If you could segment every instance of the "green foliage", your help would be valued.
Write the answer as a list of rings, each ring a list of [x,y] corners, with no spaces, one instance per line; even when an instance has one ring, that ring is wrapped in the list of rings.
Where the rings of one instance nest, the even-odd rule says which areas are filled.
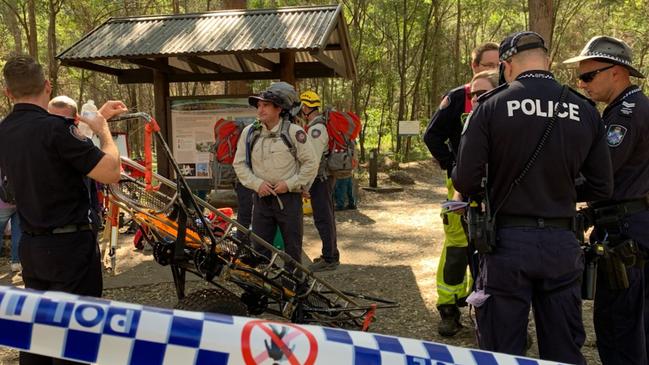
[[[461,0],[435,0],[341,0],[350,36],[358,75],[356,80],[328,79],[299,80],[298,88],[312,88],[320,93],[325,103],[344,110],[356,110],[365,124],[363,144],[366,150],[380,145],[383,151],[395,150],[396,145],[396,124],[399,118],[421,121],[423,129],[446,91],[471,79],[470,53],[475,46],[486,41],[498,42],[509,33],[529,27],[528,0]],[[649,35],[649,3],[641,0],[554,0],[555,15],[551,54],[553,62],[552,69],[561,81],[575,84],[574,70],[560,62],[578,53],[591,36],[606,34],[624,39],[634,48],[636,66],[648,73]],[[223,2],[218,0],[148,1],[125,0],[120,2],[101,0],[34,0],[37,26],[39,59],[48,68],[47,44],[49,39],[50,3],[61,7],[55,19],[57,43],[56,53],[60,53],[110,17],[162,14],[171,14],[176,7],[180,13],[198,12],[220,9]],[[62,66],[58,70],[57,93],[70,95],[80,103],[91,98],[100,102],[110,98],[123,98],[132,107],[149,112],[153,110],[153,95],[151,85],[118,86],[114,77]],[[3,0],[0,4],[0,29],[0,50],[5,57],[17,49],[28,50],[26,29],[29,0]],[[331,4],[330,0],[247,0],[248,8],[272,8],[286,6]],[[220,93],[224,89],[220,83],[172,85],[171,95]],[[411,154],[427,156],[427,152],[419,138],[412,138]],[[5,114],[11,108],[7,99],[3,97],[0,101],[0,113]],[[267,85],[268,81],[253,82],[253,89],[258,90]]]

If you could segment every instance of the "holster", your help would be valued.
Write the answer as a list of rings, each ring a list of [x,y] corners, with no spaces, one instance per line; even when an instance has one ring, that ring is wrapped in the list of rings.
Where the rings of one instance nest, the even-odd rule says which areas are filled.
[[[629,283],[626,269],[637,264],[640,253],[637,244],[632,240],[628,239],[612,246],[605,246],[604,260],[610,290],[623,290],[629,288]]]
[[[492,219],[490,220],[477,202],[471,200],[467,214],[468,239],[480,254],[485,254],[492,253],[494,250],[496,245],[495,232],[495,221]]]

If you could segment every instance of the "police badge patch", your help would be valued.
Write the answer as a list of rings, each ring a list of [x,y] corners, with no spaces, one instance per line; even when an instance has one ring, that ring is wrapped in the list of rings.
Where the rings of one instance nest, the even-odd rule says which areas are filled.
[[[311,132],[311,137],[315,139],[319,138],[321,134],[321,131],[318,129],[312,129]]]
[[[627,131],[627,128],[623,126],[615,124],[613,124],[608,127],[607,136],[607,142],[610,147],[615,147],[619,146],[622,142]]]
[[[76,125],[70,125],[69,128],[70,134],[77,139],[84,142],[89,138],[82,133],[81,132]]]
[[[295,137],[298,142],[303,144],[306,142],[306,138],[307,138],[306,134],[303,129],[302,131],[301,129],[296,132]]]

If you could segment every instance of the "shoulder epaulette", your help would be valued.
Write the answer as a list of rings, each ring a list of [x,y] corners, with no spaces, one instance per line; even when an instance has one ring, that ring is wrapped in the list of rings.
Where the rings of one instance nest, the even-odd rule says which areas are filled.
[[[568,85],[569,90],[574,94],[579,97],[585,100],[593,106],[597,105],[596,104],[594,101],[585,95],[581,93],[575,89],[569,86]]]
[[[478,97],[478,102],[482,102],[486,100],[492,96],[508,88],[509,84],[505,83],[485,93]]]

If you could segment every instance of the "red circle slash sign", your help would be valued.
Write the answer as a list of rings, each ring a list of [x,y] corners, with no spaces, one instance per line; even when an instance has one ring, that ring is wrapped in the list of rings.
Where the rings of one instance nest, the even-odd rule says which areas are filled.
[[[283,356],[286,357],[291,365],[313,365],[316,359],[318,350],[318,345],[315,338],[312,333],[303,328],[292,324],[284,323],[272,322],[264,320],[252,320],[245,324],[241,334],[242,353],[245,364],[250,365],[255,365],[261,363],[270,358],[268,345],[280,351]],[[304,362],[301,362],[294,353],[295,346],[303,346],[308,343],[308,354]],[[262,337],[256,336],[255,344],[251,344],[251,338],[254,330],[260,330],[271,341],[258,341]],[[297,344],[291,346],[291,340],[298,340]],[[281,336],[276,332],[281,328]],[[253,355],[253,350],[257,351],[258,355]],[[301,337],[306,336],[306,341]]]

